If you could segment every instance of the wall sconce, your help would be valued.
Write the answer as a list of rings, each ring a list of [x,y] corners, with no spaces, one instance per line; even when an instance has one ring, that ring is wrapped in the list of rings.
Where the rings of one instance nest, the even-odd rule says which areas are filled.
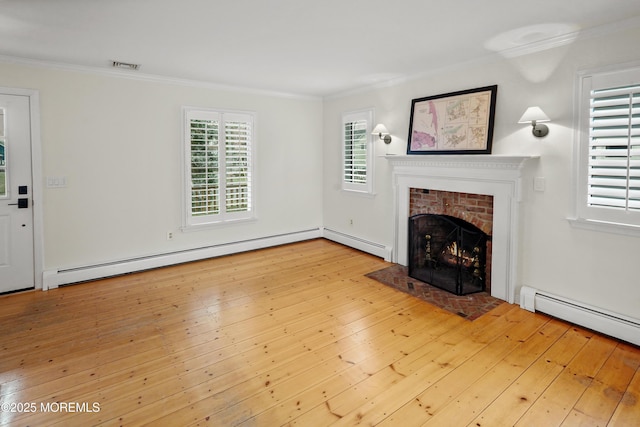
[[[518,122],[518,123],[523,124],[532,124],[532,134],[537,137],[543,137],[547,135],[549,131],[548,126],[543,124],[539,124],[539,122],[547,122],[551,120],[549,118],[538,106],[528,107],[524,113]]]
[[[373,130],[371,135],[377,135],[380,139],[384,141],[385,144],[390,144],[392,139],[386,127],[382,124],[377,124]]]

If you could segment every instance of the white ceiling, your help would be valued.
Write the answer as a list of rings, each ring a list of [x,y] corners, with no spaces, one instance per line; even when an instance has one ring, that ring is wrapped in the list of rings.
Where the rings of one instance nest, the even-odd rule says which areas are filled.
[[[604,26],[637,24],[640,13],[640,0],[443,0],[190,0],[0,0],[0,59],[11,60],[16,58],[108,69],[112,60],[142,64],[138,73],[300,95],[325,96],[389,80],[406,78],[461,63],[477,60],[500,50],[538,42],[545,39],[563,40],[566,34],[589,34]]]

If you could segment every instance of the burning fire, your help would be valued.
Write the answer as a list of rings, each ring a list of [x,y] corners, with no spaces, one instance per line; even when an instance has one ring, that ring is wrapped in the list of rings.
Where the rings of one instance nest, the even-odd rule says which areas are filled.
[[[441,255],[442,260],[447,263],[451,265],[457,265],[458,263],[462,264],[465,268],[469,268],[473,265],[476,258],[474,254],[458,246],[458,242],[454,241],[443,248]]]

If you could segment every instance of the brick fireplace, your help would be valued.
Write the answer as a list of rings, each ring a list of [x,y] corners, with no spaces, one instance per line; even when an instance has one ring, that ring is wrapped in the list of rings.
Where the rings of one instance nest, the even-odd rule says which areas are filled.
[[[486,245],[486,254],[484,278],[486,292],[491,294],[491,239],[493,227],[493,196],[487,195],[414,188],[409,188],[409,217],[420,214],[431,214],[446,215],[461,219],[477,227],[489,236]]]
[[[409,203],[409,215],[411,216],[422,213],[451,215],[467,221],[479,228],[489,235],[492,235],[493,223],[493,196],[482,194],[475,194],[434,190],[415,188],[410,188]]]
[[[526,156],[478,155],[388,155],[387,159],[391,165],[394,190],[394,236],[393,261],[404,266],[408,266],[408,219],[411,215],[411,194],[426,194],[423,190],[429,190],[428,196],[420,196],[421,200],[430,201],[429,197],[439,198],[445,209],[453,210],[455,205],[463,217],[481,229],[491,223],[491,230],[487,232],[491,237],[490,295],[511,303],[515,301],[518,259],[520,211],[519,207],[522,195],[522,175],[525,162],[536,157]],[[468,202],[472,200],[483,201],[474,207],[470,206],[462,208],[458,206],[461,200]],[[489,202],[486,197],[490,197],[493,201],[490,221],[487,216],[490,210],[488,206]],[[414,208],[422,202],[414,201]]]

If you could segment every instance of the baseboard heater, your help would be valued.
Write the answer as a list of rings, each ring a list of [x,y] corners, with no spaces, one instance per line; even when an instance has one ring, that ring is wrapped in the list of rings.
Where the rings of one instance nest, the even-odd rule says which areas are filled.
[[[587,328],[631,343],[640,346],[640,320],[632,318],[578,302],[573,300],[550,294],[533,288],[522,286],[520,296],[520,306],[524,309],[534,312],[538,311]]]
[[[173,252],[79,267],[56,270],[48,270],[43,273],[43,290],[52,289],[62,285],[78,283],[103,278],[188,262],[254,250],[322,237],[322,228],[313,229],[253,239]]]
[[[353,236],[340,232],[326,228],[323,228],[322,236],[325,238],[362,251],[366,252],[384,259],[386,261],[391,262],[392,248],[384,245]]]

